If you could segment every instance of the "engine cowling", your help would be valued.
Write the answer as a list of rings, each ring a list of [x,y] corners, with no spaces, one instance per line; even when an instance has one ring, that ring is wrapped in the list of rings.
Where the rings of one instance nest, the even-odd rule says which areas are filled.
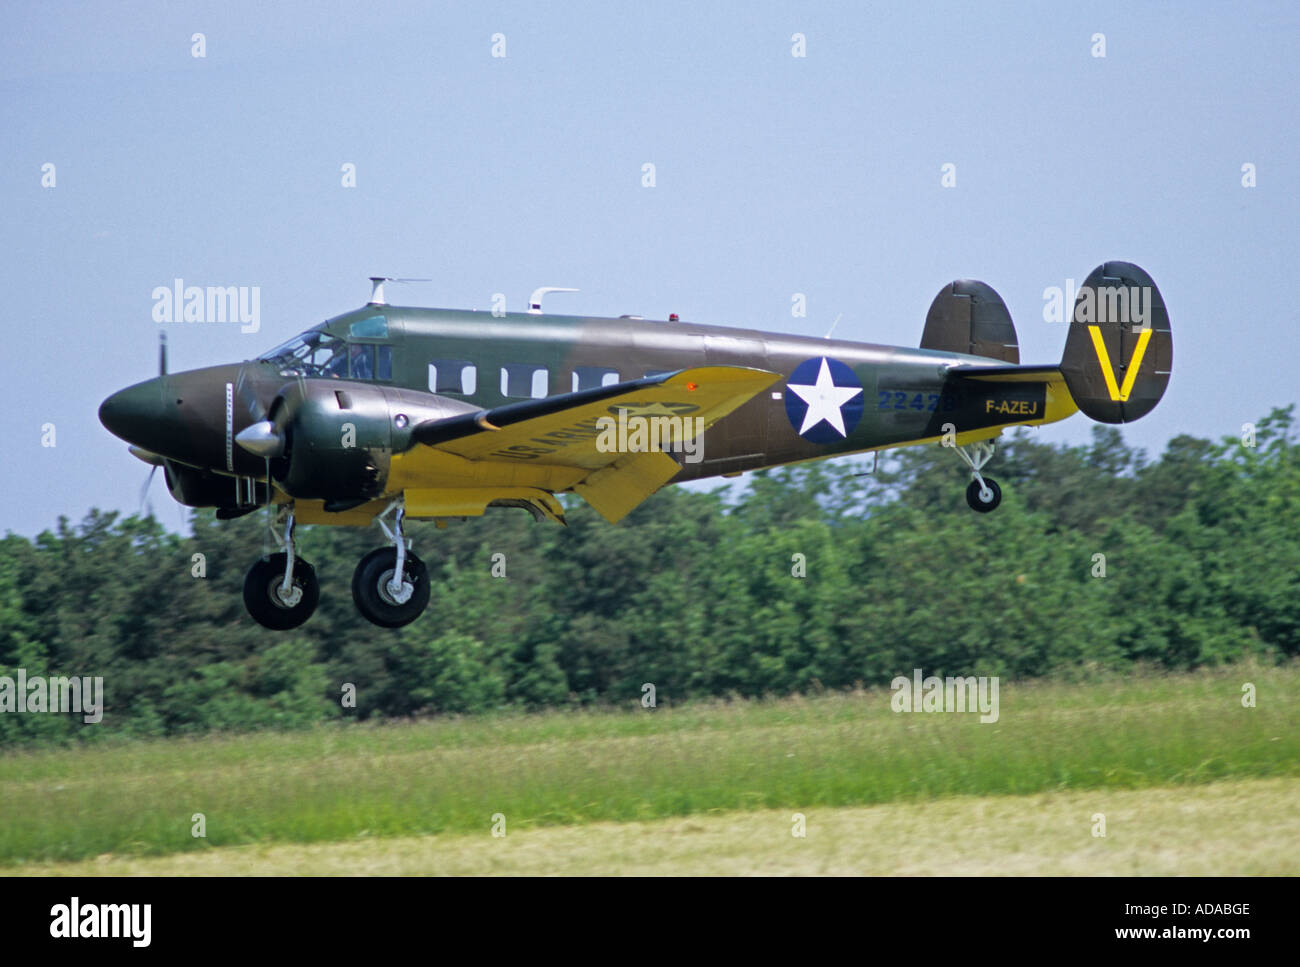
[[[411,430],[420,423],[477,411],[480,407],[458,400],[423,392],[359,382],[324,379],[302,379],[282,387],[269,413],[269,420],[283,440],[283,453],[272,461],[271,473],[286,493],[295,498],[331,501],[369,500],[383,496],[393,453],[406,451],[412,444]]]

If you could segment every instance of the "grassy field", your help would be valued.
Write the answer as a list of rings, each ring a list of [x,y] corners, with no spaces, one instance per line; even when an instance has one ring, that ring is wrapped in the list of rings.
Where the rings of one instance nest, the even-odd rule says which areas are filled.
[[[0,863],[11,873],[30,863],[203,852],[222,846],[343,843],[356,840],[383,856],[375,838],[437,836],[436,845],[486,836],[495,813],[507,818],[510,841],[568,834],[542,827],[692,821],[729,824],[761,823],[765,809],[788,839],[792,812],[870,822],[875,813],[842,808],[894,803],[907,812],[969,797],[1011,796],[1024,807],[1035,793],[1085,792],[1078,809],[1107,812],[1086,804],[1124,790],[1182,787],[1193,804],[1224,780],[1300,777],[1300,668],[1251,667],[1193,675],[1140,677],[1082,685],[1002,683],[1000,721],[981,725],[976,714],[893,714],[887,690],[773,701],[703,704],[671,709],[549,713],[230,737],[111,744],[0,755]],[[1093,849],[1086,816],[1073,816],[1070,837],[1083,836],[1078,849]],[[1241,685],[1248,680],[1258,686],[1257,708],[1241,707]],[[1294,870],[1295,829],[1276,859]],[[206,815],[207,839],[191,837],[193,813]],[[866,855],[849,857],[850,864],[876,862]],[[1272,822],[1268,810],[1256,815],[1256,824]]]
[[[488,832],[351,840],[338,843],[224,847],[152,857],[110,856],[70,863],[30,864],[16,870],[28,875],[593,875],[1294,875],[1300,872],[1300,779],[1228,780],[1207,785],[1137,790],[1099,790],[998,797],[948,797],[931,801],[814,809],[805,814],[805,837],[793,837],[791,812],[764,810],[626,823],[601,823],[531,829],[495,838]],[[1095,813],[1106,816],[1106,836],[1093,836]]]

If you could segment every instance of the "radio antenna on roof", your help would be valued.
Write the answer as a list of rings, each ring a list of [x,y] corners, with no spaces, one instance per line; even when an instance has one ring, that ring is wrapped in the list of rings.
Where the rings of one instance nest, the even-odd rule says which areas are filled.
[[[427,278],[368,277],[373,287],[369,304],[378,306],[387,305],[385,300],[384,285],[388,282],[403,284],[417,282],[428,282],[433,280]]]
[[[544,286],[536,289],[529,298],[529,307],[527,312],[531,314],[542,314],[542,299],[546,294],[554,292],[576,292],[580,290],[574,288]]]

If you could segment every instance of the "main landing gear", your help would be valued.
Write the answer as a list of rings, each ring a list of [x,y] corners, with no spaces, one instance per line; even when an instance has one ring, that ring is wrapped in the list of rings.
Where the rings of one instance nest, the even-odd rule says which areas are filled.
[[[354,571],[351,594],[358,609],[367,620],[383,628],[399,628],[419,618],[429,603],[431,587],[426,565],[412,552],[403,533],[404,501],[399,497],[376,519],[394,546],[376,549],[363,557]],[[302,625],[315,611],[321,594],[313,566],[297,555],[292,504],[278,507],[268,527],[280,550],[255,562],[247,573],[242,594],[247,611],[260,625],[273,630],[288,630]],[[393,515],[392,527],[385,519]]]
[[[281,506],[270,525],[271,533],[282,550],[256,561],[246,575],[243,591],[244,604],[249,613],[260,625],[275,630],[287,630],[300,626],[312,615],[319,601],[319,586],[313,566],[297,555],[294,537],[294,516],[291,508]]]
[[[969,445],[956,447],[957,452],[970,467],[973,479],[966,489],[966,499],[969,506],[976,512],[987,513],[997,508],[1001,501],[1001,490],[996,481],[981,474],[981,468],[994,456],[994,445],[987,441],[981,441]]]
[[[360,613],[371,622],[381,627],[396,628],[409,624],[421,615],[429,603],[431,589],[426,566],[409,548],[409,542],[403,535],[404,505],[399,497],[376,519],[394,547],[377,549],[364,556],[355,569],[352,582],[353,599]],[[393,513],[394,523],[391,528],[384,518]]]

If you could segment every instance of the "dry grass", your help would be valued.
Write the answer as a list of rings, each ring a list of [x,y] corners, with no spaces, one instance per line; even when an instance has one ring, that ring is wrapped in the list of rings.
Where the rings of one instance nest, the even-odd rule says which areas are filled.
[[[485,816],[481,833],[357,840],[317,844],[226,847],[147,858],[109,855],[76,863],[25,865],[4,872],[48,875],[750,875],[1300,875],[1300,778],[1218,782],[1206,785],[1130,790],[1073,791],[1023,796],[953,797],[927,802],[806,810],[806,838],[792,837],[792,814],[785,810],[730,812],[642,822],[596,823],[515,831],[494,839]],[[1093,837],[1094,813],[1105,813],[1106,837]]]

